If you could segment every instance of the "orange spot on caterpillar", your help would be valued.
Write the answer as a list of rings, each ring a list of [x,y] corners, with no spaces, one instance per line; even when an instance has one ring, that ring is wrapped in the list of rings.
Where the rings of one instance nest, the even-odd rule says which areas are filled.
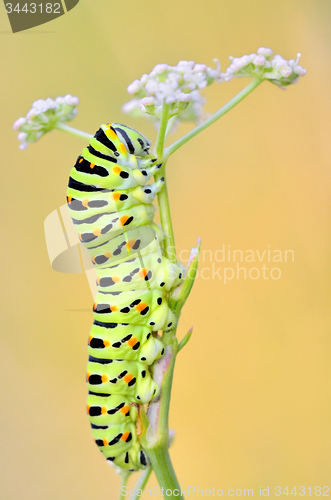
[[[111,313],[112,312],[116,312],[118,308],[116,307],[118,306],[110,306]]]
[[[112,280],[116,283],[120,282],[121,280],[122,279],[118,276],[112,276]]]
[[[112,194],[112,198],[114,201],[118,201],[120,199],[121,193],[117,192],[116,192]]]
[[[90,405],[88,405],[87,408],[87,413],[89,414],[90,409]]]
[[[108,441],[105,439],[103,439],[103,445],[106,446],[108,445]]]
[[[125,215],[126,216],[122,216],[120,219],[120,223],[124,226],[127,221],[129,218],[129,216]]]
[[[121,408],[120,412],[121,410],[121,413],[125,415],[130,409],[131,408],[127,405],[125,406],[122,408]]]
[[[82,205],[87,208],[88,208],[89,199],[88,201],[88,199],[84,199],[82,202]]]
[[[130,240],[126,243],[126,245],[128,250],[129,250],[133,247],[136,242],[136,240],[132,240],[134,239]]]
[[[86,376],[87,382],[89,381],[90,373],[88,372]]]
[[[112,253],[110,252],[108,252],[103,255],[108,258],[108,259],[112,257]]]
[[[146,308],[147,306],[147,304],[142,302],[143,303],[141,303],[136,306],[135,305],[136,310],[140,312]]]
[[[119,175],[121,173],[122,169],[120,167],[116,166],[114,167],[112,168],[114,169],[112,169],[115,174]]]
[[[72,196],[68,196],[68,203],[71,204],[72,198]]]
[[[127,341],[127,344],[131,347],[133,347],[138,341],[139,340],[135,337],[132,338]]]
[[[122,143],[121,143],[118,148],[122,154],[127,154],[127,151],[125,145]]]
[[[101,414],[103,415],[107,413],[107,409],[104,405],[101,409]]]
[[[101,233],[101,229],[98,228],[93,230],[93,234],[96,236],[99,236]]]
[[[133,376],[132,374],[128,374],[126,375],[125,375],[123,379],[124,381],[124,382],[128,383],[132,380]]]
[[[103,340],[103,343],[105,347],[109,347],[110,346],[110,342],[107,340]]]
[[[90,163],[90,167],[92,170],[95,166],[95,163]]]
[[[98,277],[96,281],[99,286],[100,284],[100,277]],[[92,261],[94,259],[93,257]]]
[[[143,268],[138,274],[138,276],[142,279],[143,279],[147,276],[148,272],[146,268]]]
[[[94,306],[93,307],[95,311],[97,308],[98,303],[94,303]]]
[[[124,433],[123,434],[121,438],[121,440],[126,441],[129,436],[129,432],[127,431]]]
[[[92,257],[92,261],[95,265],[96,264],[95,257]]]
[[[107,375],[104,374],[103,373],[101,377],[102,383],[106,383],[108,380],[108,379]]]
[[[80,240],[83,241],[81,235],[81,233],[78,234],[80,235],[78,235]]]
[[[107,131],[110,138],[114,140],[118,138],[117,134],[116,133],[112,128],[108,128]]]
[[[88,342],[90,346],[91,340],[92,342],[93,337],[94,336],[90,335],[89,340],[89,342]]]
[[[79,161],[79,163],[82,163],[83,162],[83,158],[82,157]]]

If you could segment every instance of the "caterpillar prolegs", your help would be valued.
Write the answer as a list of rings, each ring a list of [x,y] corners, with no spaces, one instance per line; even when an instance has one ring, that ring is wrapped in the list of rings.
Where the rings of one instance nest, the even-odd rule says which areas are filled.
[[[162,167],[149,154],[150,142],[140,133],[123,125],[115,123],[101,126],[77,160],[70,174],[67,196],[68,208],[81,242],[88,249],[97,272],[97,294],[93,309],[94,322],[91,329],[88,344],[89,359],[87,370],[88,399],[87,408],[94,439],[108,461],[121,469],[137,470],[148,465],[148,458],[140,446],[136,430],[139,405],[148,404],[159,392],[159,388],[151,377],[149,366],[164,354],[164,346],[156,331],[171,327],[174,320],[168,305],[168,295],[172,288],[178,286],[182,279],[182,270],[177,264],[173,264],[162,254],[161,243],[163,238],[162,231],[153,221],[155,209],[153,199],[162,187],[164,179],[148,184],[149,179]]]

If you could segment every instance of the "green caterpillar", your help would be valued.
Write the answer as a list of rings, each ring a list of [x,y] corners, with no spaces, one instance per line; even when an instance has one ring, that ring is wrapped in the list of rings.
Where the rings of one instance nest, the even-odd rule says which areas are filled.
[[[67,201],[70,214],[81,241],[90,253],[97,272],[97,294],[93,309],[94,322],[91,329],[88,344],[89,359],[87,370],[88,399],[87,409],[94,439],[109,463],[120,468],[134,471],[146,467],[150,461],[139,444],[136,428],[139,406],[148,403],[159,394],[159,388],[150,375],[149,366],[164,354],[164,346],[156,331],[170,328],[175,319],[168,305],[168,293],[182,281],[182,269],[163,256],[160,244],[163,238],[162,231],[153,221],[155,209],[153,199],[162,187],[164,179],[147,185],[148,180],[162,167],[149,154],[150,142],[140,133],[123,125],[115,123],[101,126],[77,160],[71,171],[67,192]]]

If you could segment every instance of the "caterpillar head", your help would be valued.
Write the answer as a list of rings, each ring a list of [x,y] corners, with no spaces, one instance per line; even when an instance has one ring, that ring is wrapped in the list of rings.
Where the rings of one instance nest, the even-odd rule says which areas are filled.
[[[144,156],[149,155],[149,148],[151,147],[151,143],[146,137],[136,130],[124,125],[117,123],[112,123],[112,127],[116,132],[121,141],[125,146],[128,152],[137,156]]]
[[[126,166],[130,168],[137,168],[138,163],[135,155],[129,153],[125,145],[117,134],[115,130],[110,123],[106,124],[102,124],[94,136],[90,140],[90,146],[96,151],[110,159],[110,161],[118,162],[121,166]]]

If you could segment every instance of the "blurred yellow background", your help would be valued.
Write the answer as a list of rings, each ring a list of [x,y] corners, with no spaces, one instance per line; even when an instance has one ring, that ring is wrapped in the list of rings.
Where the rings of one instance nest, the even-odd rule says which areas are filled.
[[[214,56],[220,59],[223,71],[229,64],[227,57],[251,53],[265,45],[289,60],[302,52],[301,64],[309,72],[285,92],[266,82],[230,113],[178,151],[168,163],[168,187],[178,250],[188,250],[201,235],[204,250],[211,250],[199,264],[208,280],[200,276],[183,311],[179,329],[180,337],[194,324],[193,338],[177,359],[169,423],[178,435],[170,453],[182,487],[252,489],[259,497],[259,487],[269,487],[273,499],[274,487],[331,486],[330,391],[330,163],[331,157],[330,88],[331,74],[330,3],[322,0],[236,0],[111,2],[107,0],[83,0],[69,13],[48,24],[13,35],[1,6],[0,40],[1,50],[2,222],[1,437],[1,500],[116,499],[120,480],[94,445],[85,412],[86,342],[92,320],[92,297],[84,274],[58,274],[51,269],[45,244],[44,219],[64,202],[69,172],[85,141],[56,131],[21,152],[12,124],[20,116],[24,116],[34,100],[70,93],[80,98],[79,115],[71,125],[93,133],[105,121],[119,121],[139,129],[155,142],[156,133],[151,124],[122,115],[120,106],[129,99],[126,86],[159,63],[177,64],[183,58],[212,66]],[[234,262],[216,262],[215,251],[225,249],[294,251],[294,262],[242,264],[247,268],[279,267],[281,279],[212,279],[212,268],[236,267]],[[214,85],[205,91],[208,112],[215,111],[249,82],[245,79]],[[169,142],[190,130],[190,125],[181,126]],[[150,484],[157,484],[153,475]]]

